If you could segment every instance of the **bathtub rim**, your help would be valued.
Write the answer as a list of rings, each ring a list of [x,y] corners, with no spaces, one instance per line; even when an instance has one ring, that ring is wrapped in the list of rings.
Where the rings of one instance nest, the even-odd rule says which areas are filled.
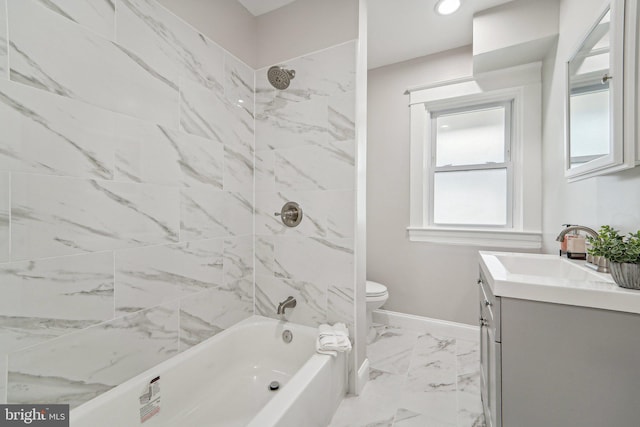
[[[156,377],[159,370],[164,371],[175,367],[192,357],[194,352],[223,338],[241,329],[249,328],[257,324],[270,324],[276,327],[282,327],[289,326],[293,329],[308,329],[317,335],[317,328],[288,321],[275,319],[258,315],[252,315],[213,336],[182,352],[148,369],[90,400],[70,410],[70,420],[71,424],[79,418],[84,419],[89,416],[94,410],[110,400],[116,398],[120,395],[137,388],[141,382],[147,382]],[[305,368],[310,361],[316,356],[325,356],[315,353],[315,349],[310,357],[305,361],[292,377],[293,379],[299,371]],[[260,413],[264,408],[257,412]]]

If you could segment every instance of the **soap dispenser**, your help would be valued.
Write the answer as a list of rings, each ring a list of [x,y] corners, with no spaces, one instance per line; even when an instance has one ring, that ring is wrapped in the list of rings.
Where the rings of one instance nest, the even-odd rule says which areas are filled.
[[[563,239],[560,243],[560,248],[559,255],[564,257],[567,253],[569,238],[573,238],[577,235],[577,231],[574,231],[570,234],[566,234]],[[570,227],[573,225],[569,224],[563,224],[566,228]]]

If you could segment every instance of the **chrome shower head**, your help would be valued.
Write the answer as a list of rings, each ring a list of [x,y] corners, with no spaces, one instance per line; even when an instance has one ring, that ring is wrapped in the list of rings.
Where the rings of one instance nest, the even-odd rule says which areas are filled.
[[[291,79],[295,78],[295,70],[287,70],[280,66],[273,66],[269,68],[267,75],[269,81],[276,89],[283,90],[289,87]]]

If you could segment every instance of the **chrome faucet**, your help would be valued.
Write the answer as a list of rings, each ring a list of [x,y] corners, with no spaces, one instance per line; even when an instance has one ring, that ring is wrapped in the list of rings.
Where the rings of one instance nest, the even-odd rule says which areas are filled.
[[[283,301],[279,303],[277,310],[277,315],[281,315],[285,314],[285,309],[287,308],[291,308],[295,307],[297,303],[296,299],[292,296],[287,297],[284,301]]]
[[[561,242],[564,240],[565,235],[571,232],[576,231],[583,231],[585,232],[594,238],[598,237],[598,232],[590,228],[585,226],[575,225],[569,225],[561,231],[559,235],[556,237],[556,241]]]
[[[586,261],[586,266],[594,269],[599,272],[605,273],[609,273],[609,263],[607,259],[601,256],[595,256],[588,253],[587,250]],[[557,237],[555,241],[562,242],[564,239],[565,235],[571,232],[576,231],[583,231],[591,236],[591,237],[596,238],[598,237],[598,232],[590,228],[585,226],[575,225],[569,225],[563,229]],[[586,245],[589,245],[588,241]]]

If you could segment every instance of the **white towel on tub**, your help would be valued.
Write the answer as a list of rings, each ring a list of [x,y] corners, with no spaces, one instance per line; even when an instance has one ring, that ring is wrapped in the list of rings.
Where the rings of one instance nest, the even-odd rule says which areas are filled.
[[[333,326],[326,324],[319,325],[319,333],[316,342],[316,349],[318,353],[336,356],[338,352],[349,352],[352,347],[349,338],[348,330],[343,323],[337,323]]]

